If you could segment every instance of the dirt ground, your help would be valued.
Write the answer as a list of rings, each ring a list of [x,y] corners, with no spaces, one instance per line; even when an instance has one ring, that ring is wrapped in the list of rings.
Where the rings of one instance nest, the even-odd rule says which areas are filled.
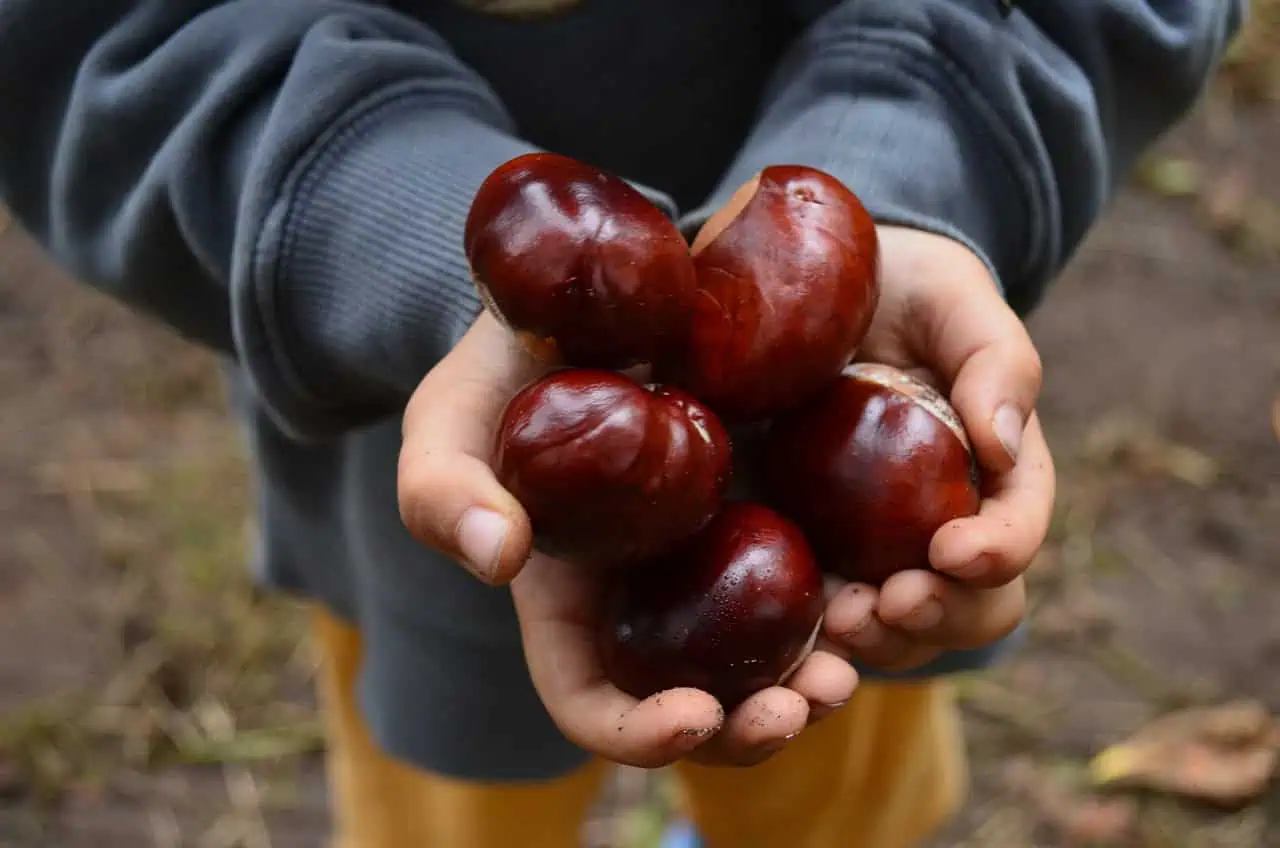
[[[1169,140],[1115,205],[1031,323],[1047,367],[1042,413],[1061,471],[1058,516],[1050,543],[1030,574],[1035,605],[1030,645],[992,674],[962,681],[975,784],[963,814],[937,846],[1056,846],[1107,844],[1176,848],[1280,846],[1280,788],[1236,809],[1211,807],[1160,794],[1104,792],[1089,787],[1090,758],[1163,712],[1186,705],[1253,697],[1280,714],[1280,325],[1280,101],[1260,97],[1258,68],[1247,57]],[[258,848],[320,845],[327,825],[318,736],[309,695],[311,664],[292,605],[256,595],[241,570],[248,484],[207,356],[66,280],[12,224],[0,234],[0,840],[0,846]],[[648,846],[665,810],[655,778],[629,771],[586,839],[595,846]]]

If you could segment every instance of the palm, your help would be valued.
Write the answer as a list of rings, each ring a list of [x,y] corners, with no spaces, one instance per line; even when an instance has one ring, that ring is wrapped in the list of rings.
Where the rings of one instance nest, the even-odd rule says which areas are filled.
[[[942,382],[937,371],[936,358],[929,349],[929,339],[926,330],[933,322],[935,308],[917,287],[918,283],[904,273],[905,269],[892,262],[882,264],[881,295],[873,321],[855,356],[856,361],[884,363],[907,371],[936,385]]]

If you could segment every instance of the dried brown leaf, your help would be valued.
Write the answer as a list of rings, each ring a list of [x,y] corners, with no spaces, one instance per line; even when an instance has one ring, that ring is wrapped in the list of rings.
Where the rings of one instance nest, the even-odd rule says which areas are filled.
[[[1027,759],[1012,761],[1006,773],[1007,782],[1029,800],[1041,817],[1059,832],[1067,844],[1111,845],[1121,843],[1135,831],[1138,820],[1138,806],[1133,800],[1125,798],[1101,798],[1087,794]]]
[[[1232,807],[1245,805],[1265,793],[1280,761],[1280,725],[1260,702],[1243,700],[1210,707],[1193,708],[1166,715],[1144,727],[1131,738],[1100,753],[1089,766],[1095,784],[1133,786]]]
[[[133,463],[108,460],[90,460],[78,462],[50,462],[37,467],[35,472],[38,489],[42,494],[65,495],[78,493],[113,494],[125,494],[145,491],[152,482],[148,470]]]
[[[1201,169],[1198,163],[1190,159],[1164,154],[1150,155],[1141,161],[1136,170],[1136,176],[1140,184],[1159,195],[1178,198],[1193,196],[1199,192],[1203,182]]]
[[[1138,817],[1138,805],[1130,798],[1076,798],[1068,808],[1064,809],[1062,817],[1058,824],[1069,844],[1106,845],[1121,843],[1135,830]]]
[[[1251,202],[1250,179],[1244,170],[1237,168],[1220,175],[1206,184],[1200,195],[1201,205],[1210,226],[1220,237],[1230,240],[1240,237],[1247,224]]]

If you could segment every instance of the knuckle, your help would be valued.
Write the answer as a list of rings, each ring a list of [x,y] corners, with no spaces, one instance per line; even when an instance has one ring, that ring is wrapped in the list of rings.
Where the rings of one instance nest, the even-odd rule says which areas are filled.
[[[1016,346],[1010,352],[1019,364],[1023,379],[1034,395],[1038,395],[1043,384],[1044,370],[1044,365],[1042,357],[1032,338],[1024,328],[1016,340]]]
[[[398,506],[401,520],[410,533],[421,541],[434,542],[436,521],[432,520],[431,494],[445,469],[439,454],[429,451],[409,456],[402,453],[398,466],[397,481]]]
[[[1037,395],[1043,386],[1044,374],[1044,366],[1042,357],[1034,344],[1030,344],[1028,353],[1027,364],[1028,378],[1029,382],[1033,387]]]
[[[990,572],[979,581],[972,584],[972,588],[983,590],[997,590],[1008,586],[1020,578],[1029,564],[1029,558],[1025,560],[1020,556],[1016,559],[1012,558],[999,558],[992,566]]]
[[[1022,580],[1016,580],[993,593],[986,610],[979,615],[973,639],[967,647],[978,648],[993,644],[1011,635],[1024,620],[1027,606],[1024,586]]]

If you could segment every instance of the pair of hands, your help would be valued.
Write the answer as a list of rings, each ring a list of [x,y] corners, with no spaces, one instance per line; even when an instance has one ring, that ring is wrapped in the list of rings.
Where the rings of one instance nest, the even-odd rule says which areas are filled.
[[[639,701],[608,683],[594,649],[599,584],[593,571],[533,553],[530,521],[519,503],[498,483],[489,464],[496,425],[509,397],[544,371],[486,311],[458,344],[423,380],[405,411],[398,483],[402,519],[415,538],[453,557],[489,585],[510,584],[532,681],[551,717],[570,740],[601,757],[623,764],[654,768],[682,758],[720,765],[751,765],[772,756],[805,728],[847,702],[858,684],[850,659],[884,670],[904,670],[924,664],[946,651],[990,645],[1016,628],[1026,608],[1022,574],[1045,539],[1056,485],[1052,461],[1034,411],[1041,380],[1039,357],[1022,323],[1004,301],[982,261],[955,240],[916,230],[881,226],[881,302],[857,358],[903,367],[947,389],[971,437],[988,485],[978,515],[946,524],[933,538],[929,557],[937,572],[915,571],[895,575],[881,589],[829,579],[823,632],[814,651],[784,684],[762,691],[727,715],[711,695],[695,689],[672,690]]]

